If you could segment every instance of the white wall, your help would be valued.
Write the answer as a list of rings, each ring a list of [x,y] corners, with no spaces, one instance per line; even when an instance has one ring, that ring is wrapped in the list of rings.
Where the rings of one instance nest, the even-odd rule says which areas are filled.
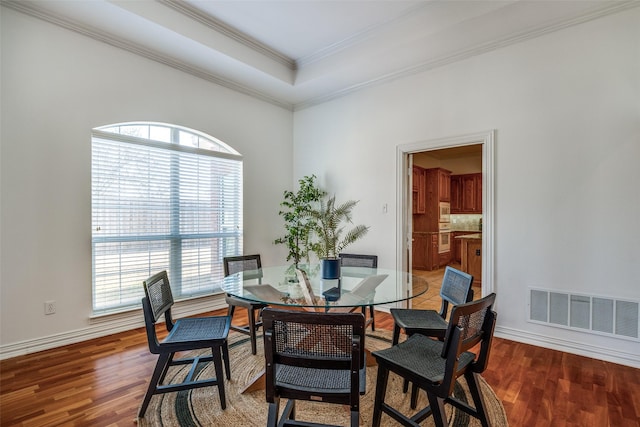
[[[90,132],[93,127],[125,121],[146,120],[172,123],[203,131],[228,143],[244,155],[245,198],[244,202],[245,252],[262,252],[265,265],[282,263],[286,256],[286,248],[271,243],[282,231],[282,222],[278,214],[282,191],[292,187],[292,113],[277,107],[204,81],[170,68],[2,7],[1,194],[0,341],[3,355],[64,343],[129,327],[132,321],[142,325],[141,313],[137,311],[110,321],[91,320],[91,165]],[[57,314],[45,317],[43,303],[47,300],[57,301]]]
[[[393,266],[396,259],[396,184],[399,173],[396,169],[396,149],[399,145],[496,129],[495,185],[495,289],[498,295],[498,335],[640,367],[640,343],[527,323],[528,286],[535,286],[565,291],[640,300],[637,271],[640,261],[637,241],[640,234],[640,169],[637,164],[640,158],[640,11],[636,8],[394,82],[294,113],[294,177],[315,173],[328,190],[336,192],[339,200],[360,199],[353,221],[373,226],[367,238],[356,244],[362,252],[376,248],[381,266]],[[388,204],[388,213],[382,213],[382,204]]]
[[[498,335],[639,366],[638,343],[526,323],[528,285],[640,300],[635,269],[640,263],[637,241],[640,230],[640,173],[636,164],[640,156],[640,10],[634,9],[358,93],[293,114],[289,112],[2,7],[0,186],[0,357],[127,328],[141,313],[99,322],[89,319],[91,308],[90,128],[110,123],[133,120],[165,121],[197,129],[224,140],[245,155],[245,252],[262,252],[266,265],[282,263],[287,250],[270,242],[282,232],[282,222],[277,214],[283,190],[303,176],[315,173],[324,187],[337,194],[338,200],[358,199],[354,221],[372,226],[371,232],[349,250],[379,253],[381,267],[393,267],[396,259],[397,186],[396,151],[398,145],[496,129],[495,286],[498,296]],[[43,301],[57,300],[58,314],[43,316]]]

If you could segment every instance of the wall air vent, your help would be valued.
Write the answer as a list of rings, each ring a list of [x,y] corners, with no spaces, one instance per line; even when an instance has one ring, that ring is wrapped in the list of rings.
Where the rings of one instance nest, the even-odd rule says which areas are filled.
[[[557,327],[565,328],[626,339],[640,340],[640,302],[599,296],[558,292],[558,291],[535,288],[529,288],[529,321]]]

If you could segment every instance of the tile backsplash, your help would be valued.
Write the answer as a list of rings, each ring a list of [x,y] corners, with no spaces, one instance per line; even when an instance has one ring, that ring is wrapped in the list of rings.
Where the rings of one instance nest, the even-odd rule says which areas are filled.
[[[451,226],[452,231],[481,231],[480,225],[482,218],[482,214],[451,214],[450,216]]]

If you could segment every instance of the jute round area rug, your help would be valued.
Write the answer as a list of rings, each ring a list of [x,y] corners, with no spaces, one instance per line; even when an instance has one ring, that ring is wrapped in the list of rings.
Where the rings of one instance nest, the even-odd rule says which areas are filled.
[[[225,381],[225,388],[227,396],[227,408],[221,411],[219,396],[216,387],[208,387],[192,390],[153,396],[144,419],[139,419],[138,424],[145,427],[170,426],[233,426],[244,427],[265,426],[268,409],[264,389],[243,394],[239,392],[264,368],[264,358],[261,345],[258,346],[258,354],[254,356],[250,351],[249,338],[245,335],[231,333],[230,338],[231,381]],[[296,406],[296,419],[349,426],[349,406],[312,402],[297,401]],[[479,383],[491,425],[495,427],[506,427],[508,424],[503,406],[490,387],[480,378]],[[367,367],[366,395],[361,396],[360,426],[371,426],[377,366]],[[391,372],[385,401],[408,415],[414,413],[409,406],[410,393],[402,394],[402,379]],[[366,347],[373,351],[389,347],[391,342],[391,333],[386,331],[368,332],[365,342]],[[480,421],[448,405],[446,405],[450,426],[480,426]],[[472,402],[465,380],[461,378],[454,391],[456,397]],[[184,378],[188,368],[176,367],[169,371],[166,379]],[[210,363],[204,365],[199,375],[203,378],[212,377],[213,367]],[[382,419],[382,426],[397,426],[398,424],[384,413]],[[424,392],[420,392],[419,408],[427,407],[427,400]],[[433,421],[430,416],[422,425],[433,426]],[[281,409],[286,405],[281,401]]]

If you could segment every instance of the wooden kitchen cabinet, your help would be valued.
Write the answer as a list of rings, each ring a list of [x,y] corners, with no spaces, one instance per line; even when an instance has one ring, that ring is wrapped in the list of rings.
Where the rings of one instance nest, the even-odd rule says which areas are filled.
[[[412,268],[422,270],[427,270],[428,252],[429,252],[428,248],[430,240],[429,239],[429,235],[425,233],[413,233],[412,240]]]
[[[456,214],[482,214],[482,173],[457,175],[451,177],[451,213]]]
[[[462,247],[461,239],[457,239],[456,237],[472,233],[468,231],[452,231],[451,250],[452,260],[457,263],[461,263],[461,245]]]
[[[428,261],[427,270],[432,270],[436,269],[440,267],[440,258],[438,240],[438,233],[431,233],[430,237],[430,251],[428,255]]]
[[[460,239],[461,241],[461,270],[473,276],[473,284],[480,286],[482,281],[482,234],[475,234],[466,236]]]
[[[432,270],[438,268],[440,265],[440,255],[438,252],[438,233],[421,233],[413,233],[412,240],[412,268],[420,270]]]
[[[450,199],[450,185],[449,183],[450,171],[440,168],[430,168],[425,170],[426,204],[426,214],[421,218],[414,217],[414,231],[420,231],[437,232],[439,229],[439,203]]]
[[[440,253],[438,255],[438,268],[441,266],[445,266],[449,264],[451,260],[451,251],[446,251],[448,252]]]
[[[424,173],[423,172],[423,168],[417,166],[413,166],[412,175],[412,190],[413,192],[417,192],[420,188],[419,183],[419,176]]]
[[[461,182],[460,175],[452,175],[450,178],[450,207],[451,213],[459,213],[461,209]]]
[[[445,169],[437,168],[438,191],[439,201],[450,201],[450,180],[451,172]]]
[[[440,254],[438,238],[440,214],[440,203],[450,199],[450,171],[440,168],[432,168],[426,169],[415,167],[412,176],[414,181],[413,190],[413,201],[414,205],[413,214],[413,250],[412,259],[414,268],[419,269],[432,270],[447,264],[450,260],[450,251]],[[423,194],[425,203],[424,212],[422,210]],[[424,181],[424,193],[419,187]],[[421,180],[423,176],[425,181]]]
[[[413,190],[412,194],[413,198],[413,214],[426,214],[426,177],[425,170],[422,168],[417,166],[413,166],[413,180],[412,186]]]
[[[471,175],[466,175],[461,178],[461,187],[462,191],[461,196],[461,208],[462,212],[469,213],[475,213],[477,205],[476,196],[477,187],[475,174]]]

